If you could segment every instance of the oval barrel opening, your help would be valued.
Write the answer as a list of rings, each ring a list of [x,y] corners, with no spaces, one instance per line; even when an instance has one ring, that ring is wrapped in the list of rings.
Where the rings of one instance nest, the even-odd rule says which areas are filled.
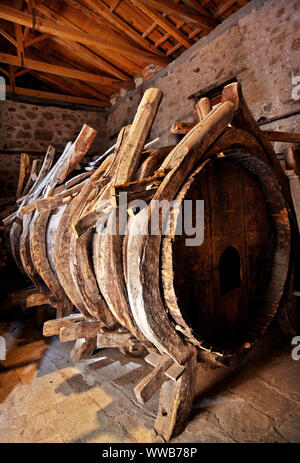
[[[233,290],[241,286],[240,263],[240,257],[238,251],[234,247],[230,246],[225,249],[225,250],[221,256],[219,263],[219,273],[221,294],[224,295]]]
[[[220,157],[208,163],[194,180],[183,200],[193,201],[193,226],[195,221],[196,200],[204,200],[204,241],[200,245],[188,246],[186,239],[189,238],[184,227],[182,235],[176,236],[173,246],[173,254],[174,288],[179,308],[183,317],[191,328],[195,337],[216,349],[233,349],[244,341],[247,328],[256,320],[262,309],[263,298],[270,278],[274,245],[274,236],[270,211],[257,177],[239,162],[227,157]]]

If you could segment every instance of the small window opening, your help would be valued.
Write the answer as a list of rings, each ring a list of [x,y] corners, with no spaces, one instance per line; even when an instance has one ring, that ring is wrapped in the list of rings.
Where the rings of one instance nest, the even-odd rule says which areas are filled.
[[[219,274],[220,282],[221,294],[224,295],[233,290],[241,286],[240,265],[240,257],[238,251],[234,247],[230,246],[226,248],[221,256],[219,263]]]

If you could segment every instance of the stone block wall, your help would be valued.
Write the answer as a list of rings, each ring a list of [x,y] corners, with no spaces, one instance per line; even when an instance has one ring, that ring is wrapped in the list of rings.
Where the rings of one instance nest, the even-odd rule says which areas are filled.
[[[0,101],[0,198],[5,198],[14,196],[17,187],[19,171],[20,153],[25,152],[34,158],[43,156],[47,149],[50,143],[56,148],[56,152],[60,154],[68,141],[74,141],[76,137],[85,123],[96,129],[98,133],[89,154],[99,155],[103,153],[107,147],[106,132],[106,114],[100,111],[84,110],[74,110],[50,106],[49,107],[11,101]]]
[[[106,147],[106,116],[104,112],[89,110],[73,110],[64,108],[49,106],[49,107],[11,101],[0,101],[0,128],[1,132],[0,145],[0,150],[11,151],[26,151],[28,154],[36,152],[42,153],[45,152],[49,144],[55,145],[57,152],[61,152],[68,141],[74,141],[84,123],[89,125],[98,131],[97,136],[90,151],[100,155]]]

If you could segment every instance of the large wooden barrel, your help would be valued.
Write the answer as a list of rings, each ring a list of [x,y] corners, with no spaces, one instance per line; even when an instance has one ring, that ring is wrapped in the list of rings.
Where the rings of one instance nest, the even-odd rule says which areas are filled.
[[[261,161],[246,150],[231,150],[211,159],[196,169],[183,186],[177,197],[179,202],[204,199],[204,242],[199,246],[186,246],[188,236],[184,233],[179,236],[166,237],[163,241],[161,257],[162,263],[161,280],[166,308],[177,324],[177,328],[194,344],[213,352],[222,354],[220,359],[226,363],[235,353],[247,352],[265,331],[274,317],[281,300],[288,277],[290,265],[290,248],[291,232],[284,200],[277,181],[271,170]],[[179,218],[175,211],[174,221]]]
[[[295,241],[295,222],[290,198],[280,166],[272,149],[262,137],[256,126],[244,108],[239,114],[229,96],[215,108],[174,147],[167,147],[148,152],[142,152],[148,134],[140,130],[143,111],[153,119],[155,114],[148,106],[153,94],[153,104],[157,106],[160,93],[155,90],[144,97],[133,124],[120,132],[115,152],[90,174],[84,173],[67,181],[52,198],[43,197],[33,206],[27,206],[21,237],[21,258],[25,270],[35,284],[45,287],[64,307],[59,314],[67,314],[73,304],[88,320],[101,322],[103,327],[110,330],[124,328],[148,348],[167,354],[179,363],[184,364],[196,346],[199,356],[218,363],[231,364],[245,355],[263,334],[290,293],[293,275]],[[190,201],[194,212],[197,200],[204,200],[204,241],[200,244],[187,246],[188,231],[176,236],[175,229],[186,201]],[[125,233],[108,233],[110,223],[119,220],[118,191],[127,192],[130,198],[147,200],[147,206],[129,214]],[[158,234],[149,233],[152,216],[159,209],[161,200],[168,204],[161,209]],[[172,223],[171,231],[165,236],[162,225],[168,218]],[[107,221],[107,229],[97,227],[104,215]],[[139,146],[136,142],[136,135],[145,140]],[[177,206],[170,209],[168,205],[175,199]],[[77,156],[84,156],[87,146]],[[148,233],[136,233],[145,228]],[[68,171],[64,167],[64,180]]]

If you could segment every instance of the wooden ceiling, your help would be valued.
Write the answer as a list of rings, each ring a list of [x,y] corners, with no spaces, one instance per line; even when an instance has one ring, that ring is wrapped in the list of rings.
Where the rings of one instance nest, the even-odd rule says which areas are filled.
[[[146,78],[148,66],[153,64],[155,71],[169,63],[234,12],[247,3],[246,0],[43,0],[0,0],[0,73],[6,78],[8,94],[15,98],[49,100],[71,104],[98,107],[107,107],[111,105],[111,97],[122,89],[130,89],[135,87],[134,77],[139,76]]]

